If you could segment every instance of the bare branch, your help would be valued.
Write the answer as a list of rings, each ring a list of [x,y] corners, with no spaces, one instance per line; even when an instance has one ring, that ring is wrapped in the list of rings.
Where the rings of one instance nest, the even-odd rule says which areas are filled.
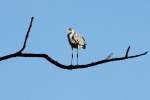
[[[130,51],[130,45],[127,49],[125,57],[128,57],[129,49]]]
[[[92,67],[96,65],[102,64],[114,61],[119,61],[131,58],[134,58],[142,56],[147,54],[149,52],[146,52],[139,54],[131,56],[128,56],[129,50],[130,50],[130,46],[128,47],[126,52],[125,56],[122,57],[112,58],[112,53],[108,55],[105,59],[94,62],[88,64],[76,65],[66,65],[62,64],[57,61],[53,59],[49,56],[46,54],[41,54],[27,53],[23,53],[21,52],[25,49],[27,40],[29,36],[30,31],[32,26],[32,24],[34,17],[32,17],[30,23],[25,39],[23,46],[21,50],[16,52],[16,53],[11,54],[1,57],[0,56],[0,61],[6,60],[11,58],[20,57],[35,57],[42,58],[46,59],[46,60],[60,68],[70,70],[74,69],[78,69]]]
[[[25,40],[23,46],[19,52],[21,52],[25,49],[28,37],[29,37],[29,35],[32,25],[34,18],[35,17],[31,17],[30,25],[29,25],[26,35]]]
[[[125,60],[126,59],[139,57],[147,54],[149,52],[145,52],[143,53],[131,56],[126,57],[122,57],[107,59],[101,60],[87,64],[79,65],[66,65],[62,64],[57,61],[53,59],[49,56],[46,54],[40,54],[26,53],[16,53],[8,55],[1,57],[0,56],[0,61],[16,57],[32,57],[45,58],[46,60],[60,68],[65,69],[71,70],[74,69],[78,69],[92,67],[96,65],[97,65],[110,62],[115,61]]]

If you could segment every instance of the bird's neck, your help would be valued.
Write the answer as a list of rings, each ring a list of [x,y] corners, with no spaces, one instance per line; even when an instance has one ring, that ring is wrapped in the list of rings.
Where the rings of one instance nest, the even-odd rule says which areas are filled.
[[[73,37],[74,33],[75,32],[70,32],[69,35],[71,37]]]

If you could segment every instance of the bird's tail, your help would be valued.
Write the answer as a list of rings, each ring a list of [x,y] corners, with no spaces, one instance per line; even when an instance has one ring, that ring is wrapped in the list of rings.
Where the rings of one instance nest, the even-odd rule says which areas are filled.
[[[85,49],[86,49],[86,43],[85,46],[84,44],[82,48]]]

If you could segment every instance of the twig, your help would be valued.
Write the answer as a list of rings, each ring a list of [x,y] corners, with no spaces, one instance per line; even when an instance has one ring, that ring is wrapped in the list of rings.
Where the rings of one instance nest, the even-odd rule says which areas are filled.
[[[127,49],[125,57],[128,57],[129,49],[130,51],[130,45]]]
[[[31,17],[30,26],[29,24],[28,30],[26,34],[25,40],[23,46],[19,52],[21,52],[25,49],[28,37],[29,37],[29,35],[32,25],[34,18],[35,17]]]
[[[28,37],[29,37],[29,35],[32,25],[34,17],[32,17],[30,23],[28,30],[26,34],[25,40],[22,48],[20,49],[22,50],[20,50],[15,53],[10,54],[2,57],[0,57],[0,61],[6,60],[11,58],[20,57],[35,57],[42,58],[46,59],[46,60],[60,68],[70,70],[74,69],[78,69],[92,67],[96,65],[102,64],[114,61],[119,61],[131,58],[134,58],[142,56],[147,54],[149,52],[146,52],[139,54],[131,56],[128,56],[129,50],[130,50],[130,46],[128,47],[126,52],[125,56],[116,58],[110,58],[112,57],[112,53],[105,58],[105,59],[94,62],[88,64],[76,65],[66,65],[62,64],[57,61],[53,59],[49,56],[46,54],[41,54],[27,53],[23,53],[21,52],[25,49]]]

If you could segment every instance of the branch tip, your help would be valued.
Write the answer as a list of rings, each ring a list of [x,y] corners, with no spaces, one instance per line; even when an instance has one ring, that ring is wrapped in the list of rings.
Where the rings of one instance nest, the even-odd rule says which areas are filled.
[[[149,53],[149,51],[148,51],[144,53],[142,54],[145,55]]]
[[[32,19],[34,19],[33,15],[31,18]]]

